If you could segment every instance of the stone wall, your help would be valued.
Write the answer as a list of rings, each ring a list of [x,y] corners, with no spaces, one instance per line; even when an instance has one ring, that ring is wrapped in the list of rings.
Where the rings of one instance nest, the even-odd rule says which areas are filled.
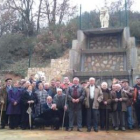
[[[99,36],[91,38],[90,37],[89,48],[92,49],[110,49],[117,48],[119,46],[118,41],[118,37],[116,36]]]
[[[50,80],[55,78],[56,79],[60,79],[60,80],[62,79],[64,75],[68,74],[69,66],[69,59],[59,58],[61,59],[51,59],[51,63],[50,66],[42,68],[30,68],[28,69],[28,73],[26,78],[28,79],[29,78],[31,74],[35,74],[39,71],[40,71],[44,72],[46,77],[46,81],[49,82]]]
[[[123,54],[121,55],[120,53],[119,55],[115,54],[113,55],[111,54],[107,55],[109,54],[103,55],[104,54],[100,55],[96,54],[97,55],[93,54],[95,55],[87,55],[85,56],[84,67],[84,71],[86,72],[91,71],[95,72],[106,71],[110,71],[114,70],[119,71],[124,71],[125,67],[124,66],[124,58]]]

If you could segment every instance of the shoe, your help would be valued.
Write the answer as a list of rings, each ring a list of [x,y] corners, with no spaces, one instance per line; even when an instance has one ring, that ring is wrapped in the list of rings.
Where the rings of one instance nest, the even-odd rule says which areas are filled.
[[[1,129],[5,129],[5,126],[1,126]]]
[[[115,131],[118,131],[120,129],[117,127],[115,127]]]
[[[95,132],[98,132],[98,129],[94,129]]]
[[[89,128],[88,127],[87,132],[91,132],[91,129]]]
[[[59,127],[54,127],[54,130],[59,130]]]
[[[77,131],[82,132],[82,129],[78,128]]]
[[[67,127],[66,126],[65,131],[68,131],[70,129]]]
[[[68,131],[73,131],[73,128],[69,128]]]
[[[133,128],[132,127],[128,127],[129,130],[133,130]]]
[[[125,127],[122,127],[121,130],[124,131],[126,130]]]

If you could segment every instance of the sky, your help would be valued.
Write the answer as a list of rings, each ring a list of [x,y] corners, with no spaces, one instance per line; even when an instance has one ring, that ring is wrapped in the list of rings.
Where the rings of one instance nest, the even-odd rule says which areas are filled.
[[[104,6],[104,2],[105,0],[77,0],[72,0],[72,4],[73,4],[79,5],[79,8],[81,3],[82,7],[82,12],[86,11],[90,11],[94,9],[98,9],[97,10]],[[133,0],[134,2],[133,7],[132,5],[132,10],[135,11],[140,11],[140,0]],[[117,1],[115,0],[107,0],[105,1],[107,1],[107,6],[109,6],[111,2]],[[125,0],[121,0],[124,1],[125,3]]]

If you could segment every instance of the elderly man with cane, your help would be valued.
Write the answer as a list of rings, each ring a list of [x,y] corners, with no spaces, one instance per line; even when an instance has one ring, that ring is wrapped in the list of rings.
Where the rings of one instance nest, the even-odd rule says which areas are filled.
[[[65,126],[65,130],[68,131],[68,122],[69,118],[68,117],[68,113],[67,108],[68,110],[67,101],[67,94],[65,94],[61,91],[63,90],[59,88],[57,88],[57,93],[54,97],[53,102],[52,109],[58,109],[59,114],[60,126],[61,124],[63,130],[63,126]]]

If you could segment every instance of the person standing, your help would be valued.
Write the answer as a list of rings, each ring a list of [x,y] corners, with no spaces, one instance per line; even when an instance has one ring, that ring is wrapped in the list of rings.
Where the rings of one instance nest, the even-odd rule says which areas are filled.
[[[9,115],[9,128],[14,129],[18,127],[19,125],[21,110],[21,103],[20,105],[21,97],[21,90],[19,88],[19,83],[18,81],[14,83],[14,87],[9,91],[8,96],[8,105],[6,114]]]
[[[68,120],[69,122],[68,115],[68,108],[67,99],[67,95],[62,92],[62,89],[57,88],[57,94],[54,96],[53,103],[55,106],[54,105],[55,109],[54,107],[55,110],[57,107],[59,114],[60,126],[64,125],[63,124],[63,117],[65,117],[64,120],[64,122],[65,130],[68,131],[69,124]],[[64,115],[65,113],[65,116]]]
[[[89,77],[89,85],[85,88],[86,92],[85,105],[87,109],[87,132],[90,132],[92,127],[92,121],[93,123],[93,127],[95,132],[98,132],[98,124],[99,112],[98,108],[99,110],[99,103],[101,103],[103,99],[103,94],[101,88],[96,86],[95,83],[95,78],[91,77],[90,79]]]
[[[100,111],[100,126],[101,130],[105,130],[103,129],[109,130],[109,112],[111,109],[111,104],[110,106],[111,102],[111,97],[110,90],[108,88],[108,84],[105,82],[104,81],[101,85],[101,89],[103,94],[103,101],[101,102],[99,107]]]
[[[134,102],[134,105],[136,113],[137,120],[139,131],[140,129],[140,80],[139,76],[136,80],[137,82],[135,86],[134,87],[134,100],[133,98]]]
[[[127,120],[127,124],[129,129],[132,130],[133,128],[134,123],[133,114],[132,116],[133,112],[133,105],[132,107],[133,101],[133,94],[134,88],[130,87],[129,85],[129,81],[127,79],[123,79],[122,82],[122,87],[123,91],[127,94],[128,98],[127,103],[127,116],[126,114]]]
[[[128,98],[127,94],[123,91],[121,85],[119,84],[114,85],[116,86],[116,93],[115,91],[113,95],[112,93],[113,110],[114,117],[115,123],[115,130],[117,131],[119,130],[119,126],[123,132],[124,130],[125,132],[125,114],[127,110],[127,102]]]
[[[81,130],[82,126],[82,104],[85,97],[85,91],[83,87],[79,84],[79,78],[77,77],[76,76],[73,80],[73,84],[72,86],[68,88],[68,98],[69,114],[69,131],[72,131],[73,129],[74,117],[75,115],[73,114],[76,114],[77,120],[77,131],[82,132],[82,128]]]
[[[6,82],[6,86],[5,86],[1,89],[0,96],[0,104],[2,113],[1,120],[1,129],[4,129],[6,124],[8,124],[8,115],[6,114],[8,102],[8,95],[9,91],[13,88],[12,85],[12,79],[10,78],[8,78],[4,81]]]
[[[31,122],[33,122],[33,116],[35,112],[35,106],[37,102],[37,98],[36,95],[33,91],[33,89],[32,85],[29,85],[27,89],[28,90],[25,90],[23,94],[21,100],[23,108],[22,106],[23,111],[22,109],[23,113],[22,114],[23,121],[22,119],[22,129],[24,130],[28,128],[29,128],[29,113],[28,115],[27,111],[30,106],[32,110],[32,117]]]
[[[53,100],[54,95],[55,96],[57,94],[56,89],[55,83],[56,83],[54,79],[52,79],[51,82],[51,86],[49,88],[49,93],[48,91],[49,96],[51,96]]]
[[[39,89],[35,91],[35,93],[37,97],[38,102],[37,103],[35,107],[35,115],[36,117],[43,113],[43,105],[46,101],[46,99],[48,95],[46,90],[44,90],[43,83],[39,83],[38,88]]]

